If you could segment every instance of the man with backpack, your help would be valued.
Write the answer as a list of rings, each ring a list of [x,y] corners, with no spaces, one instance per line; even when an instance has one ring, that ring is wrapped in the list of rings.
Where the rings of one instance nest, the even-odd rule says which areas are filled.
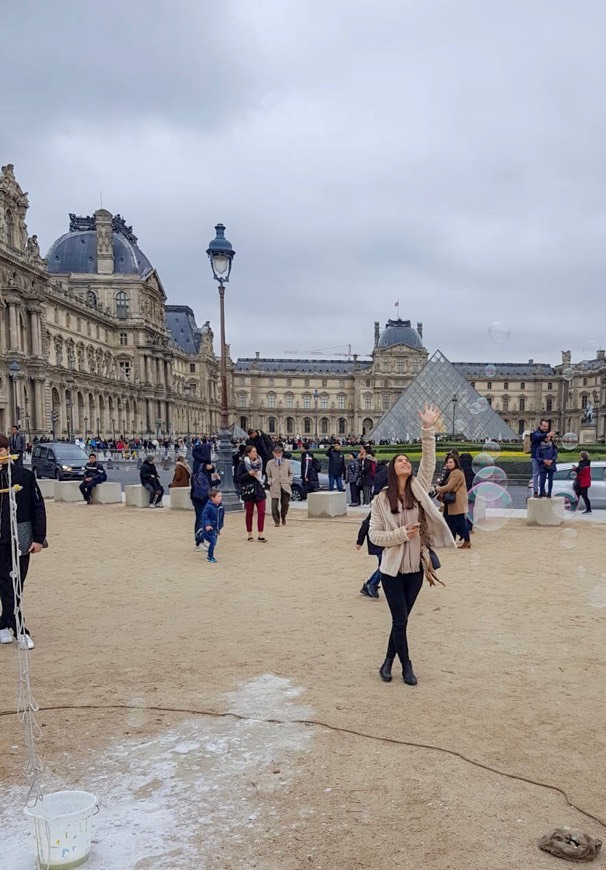
[[[204,510],[209,499],[209,495],[211,490],[211,476],[213,467],[210,463],[200,464],[197,471],[193,472],[191,479],[190,497],[194,508],[195,515],[194,530],[195,546],[197,550],[206,548],[202,539],[203,535],[203,526],[202,519]]]

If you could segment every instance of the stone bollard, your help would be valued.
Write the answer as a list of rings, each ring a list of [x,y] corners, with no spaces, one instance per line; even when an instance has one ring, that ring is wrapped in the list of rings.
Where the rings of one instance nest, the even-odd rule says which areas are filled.
[[[527,525],[545,527],[562,525],[566,519],[565,503],[565,499],[561,497],[545,498],[533,498],[527,500]]]
[[[310,493],[307,498],[308,513],[308,517],[313,518],[329,518],[347,515],[347,497],[345,492],[332,491],[334,492],[322,492]]]
[[[171,510],[189,510],[193,511],[194,507],[190,497],[190,487],[172,487],[169,489],[170,497],[170,506]]]

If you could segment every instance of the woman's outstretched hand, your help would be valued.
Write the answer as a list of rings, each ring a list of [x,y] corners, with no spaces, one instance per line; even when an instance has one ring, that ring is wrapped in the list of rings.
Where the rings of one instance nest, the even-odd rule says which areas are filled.
[[[440,415],[440,410],[435,405],[426,403],[423,410],[419,410],[419,415],[423,428],[430,428],[434,426]]]

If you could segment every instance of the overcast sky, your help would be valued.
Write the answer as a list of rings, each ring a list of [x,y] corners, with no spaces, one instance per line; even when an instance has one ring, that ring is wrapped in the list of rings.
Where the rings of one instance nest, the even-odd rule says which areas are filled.
[[[218,337],[218,302],[204,249],[221,220],[237,252],[227,296],[227,338],[234,356],[282,356],[285,350],[307,351],[349,345],[360,355],[372,350],[373,322],[394,316],[397,298],[401,317],[424,323],[424,343],[430,351],[440,348],[451,360],[559,362],[561,349],[571,349],[575,360],[606,342],[606,4],[601,0],[315,0],[121,0],[12,3],[0,0],[3,39],[0,60],[0,163],[14,162],[16,175],[30,195],[29,232],[38,234],[43,252],[68,228],[68,212],[91,214],[101,203],[133,224],[142,249],[158,271],[171,304],[190,304],[200,324],[210,318]],[[488,331],[493,321],[505,321],[511,334],[505,343],[492,342]]]

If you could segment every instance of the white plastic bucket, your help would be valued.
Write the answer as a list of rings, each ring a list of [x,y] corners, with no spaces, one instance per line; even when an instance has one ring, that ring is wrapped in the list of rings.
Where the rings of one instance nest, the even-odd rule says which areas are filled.
[[[92,817],[99,810],[96,796],[88,792],[72,790],[55,792],[43,796],[42,800],[24,809],[25,814],[29,819],[35,843],[38,866],[42,870],[77,868],[87,860],[90,852],[92,835]]]

